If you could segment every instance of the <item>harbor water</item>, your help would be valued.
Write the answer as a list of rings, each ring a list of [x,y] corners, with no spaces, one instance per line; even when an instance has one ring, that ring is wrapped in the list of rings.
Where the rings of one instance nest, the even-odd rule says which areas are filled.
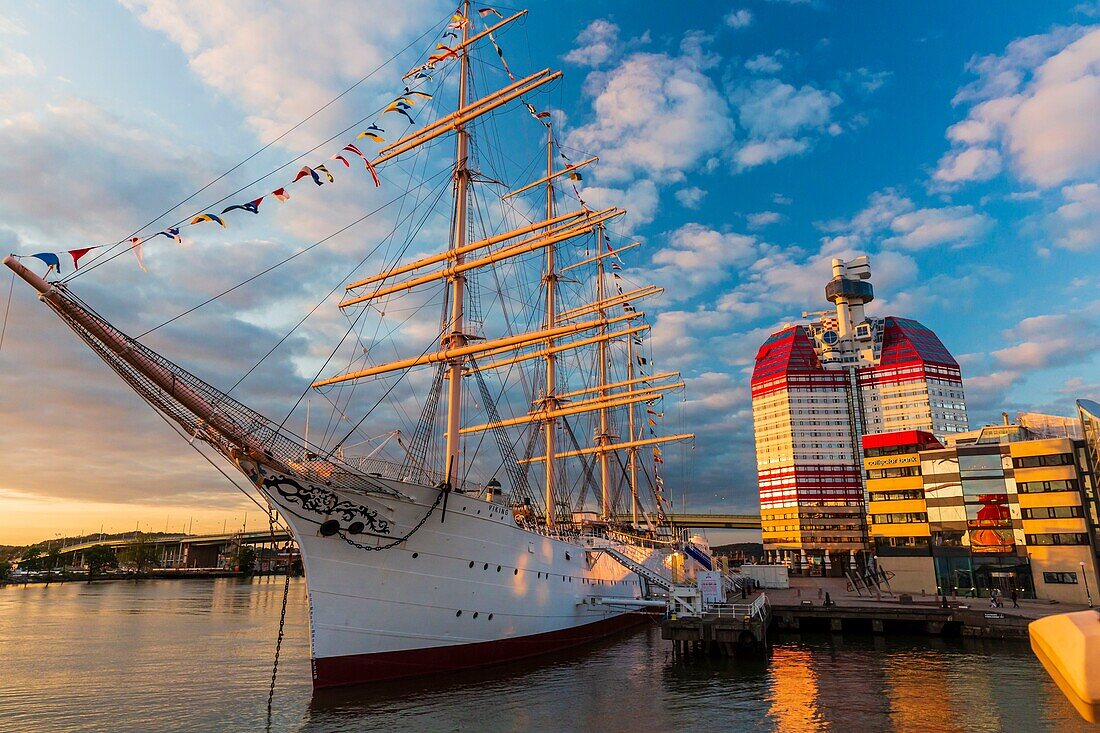
[[[305,582],[291,580],[285,635],[273,709],[272,730],[281,731],[694,731],[1059,731],[1097,731],[1079,718],[1023,643],[954,639],[823,635],[779,636],[767,660],[672,660],[671,647],[652,626],[561,657],[451,676],[313,693],[310,685],[308,618]],[[250,731],[265,729],[267,696],[283,591],[283,577],[249,580],[129,581],[0,587],[0,731]]]

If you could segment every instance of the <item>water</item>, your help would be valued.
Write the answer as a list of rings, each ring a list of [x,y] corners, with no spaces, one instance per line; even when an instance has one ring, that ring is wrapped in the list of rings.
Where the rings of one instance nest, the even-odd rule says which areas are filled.
[[[859,731],[1098,731],[1079,719],[1024,644],[910,637],[879,639],[863,636],[795,636],[779,639],[769,660],[673,663],[670,646],[651,628],[553,660],[436,678],[312,694],[309,676],[308,629],[304,581],[293,580],[272,727],[278,731],[601,731]],[[0,588],[0,731],[262,731],[284,579],[275,579],[112,582]]]

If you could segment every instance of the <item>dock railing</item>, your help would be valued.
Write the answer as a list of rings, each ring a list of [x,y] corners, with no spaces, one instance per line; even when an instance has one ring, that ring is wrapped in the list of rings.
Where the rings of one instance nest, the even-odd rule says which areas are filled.
[[[762,593],[750,603],[718,604],[709,604],[703,613],[721,618],[754,618],[766,621],[768,615],[770,611],[770,606],[766,594]]]

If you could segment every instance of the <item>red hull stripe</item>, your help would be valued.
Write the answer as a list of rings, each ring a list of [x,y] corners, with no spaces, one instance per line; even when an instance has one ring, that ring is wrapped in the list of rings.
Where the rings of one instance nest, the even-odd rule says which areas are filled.
[[[589,643],[644,622],[649,614],[643,613],[627,613],[596,622],[566,629],[534,635],[486,642],[421,649],[323,658],[313,660],[314,688],[334,687],[440,673],[498,664],[546,654]]]

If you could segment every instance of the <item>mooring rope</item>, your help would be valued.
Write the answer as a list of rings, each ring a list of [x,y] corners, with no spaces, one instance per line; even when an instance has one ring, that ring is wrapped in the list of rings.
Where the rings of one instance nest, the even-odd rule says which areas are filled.
[[[15,279],[15,271],[12,269],[12,275],[11,282],[9,286],[9,292],[7,298],[7,304],[5,308],[4,317],[2,327],[0,327],[0,350],[2,350],[3,343],[9,316],[13,290]]]

